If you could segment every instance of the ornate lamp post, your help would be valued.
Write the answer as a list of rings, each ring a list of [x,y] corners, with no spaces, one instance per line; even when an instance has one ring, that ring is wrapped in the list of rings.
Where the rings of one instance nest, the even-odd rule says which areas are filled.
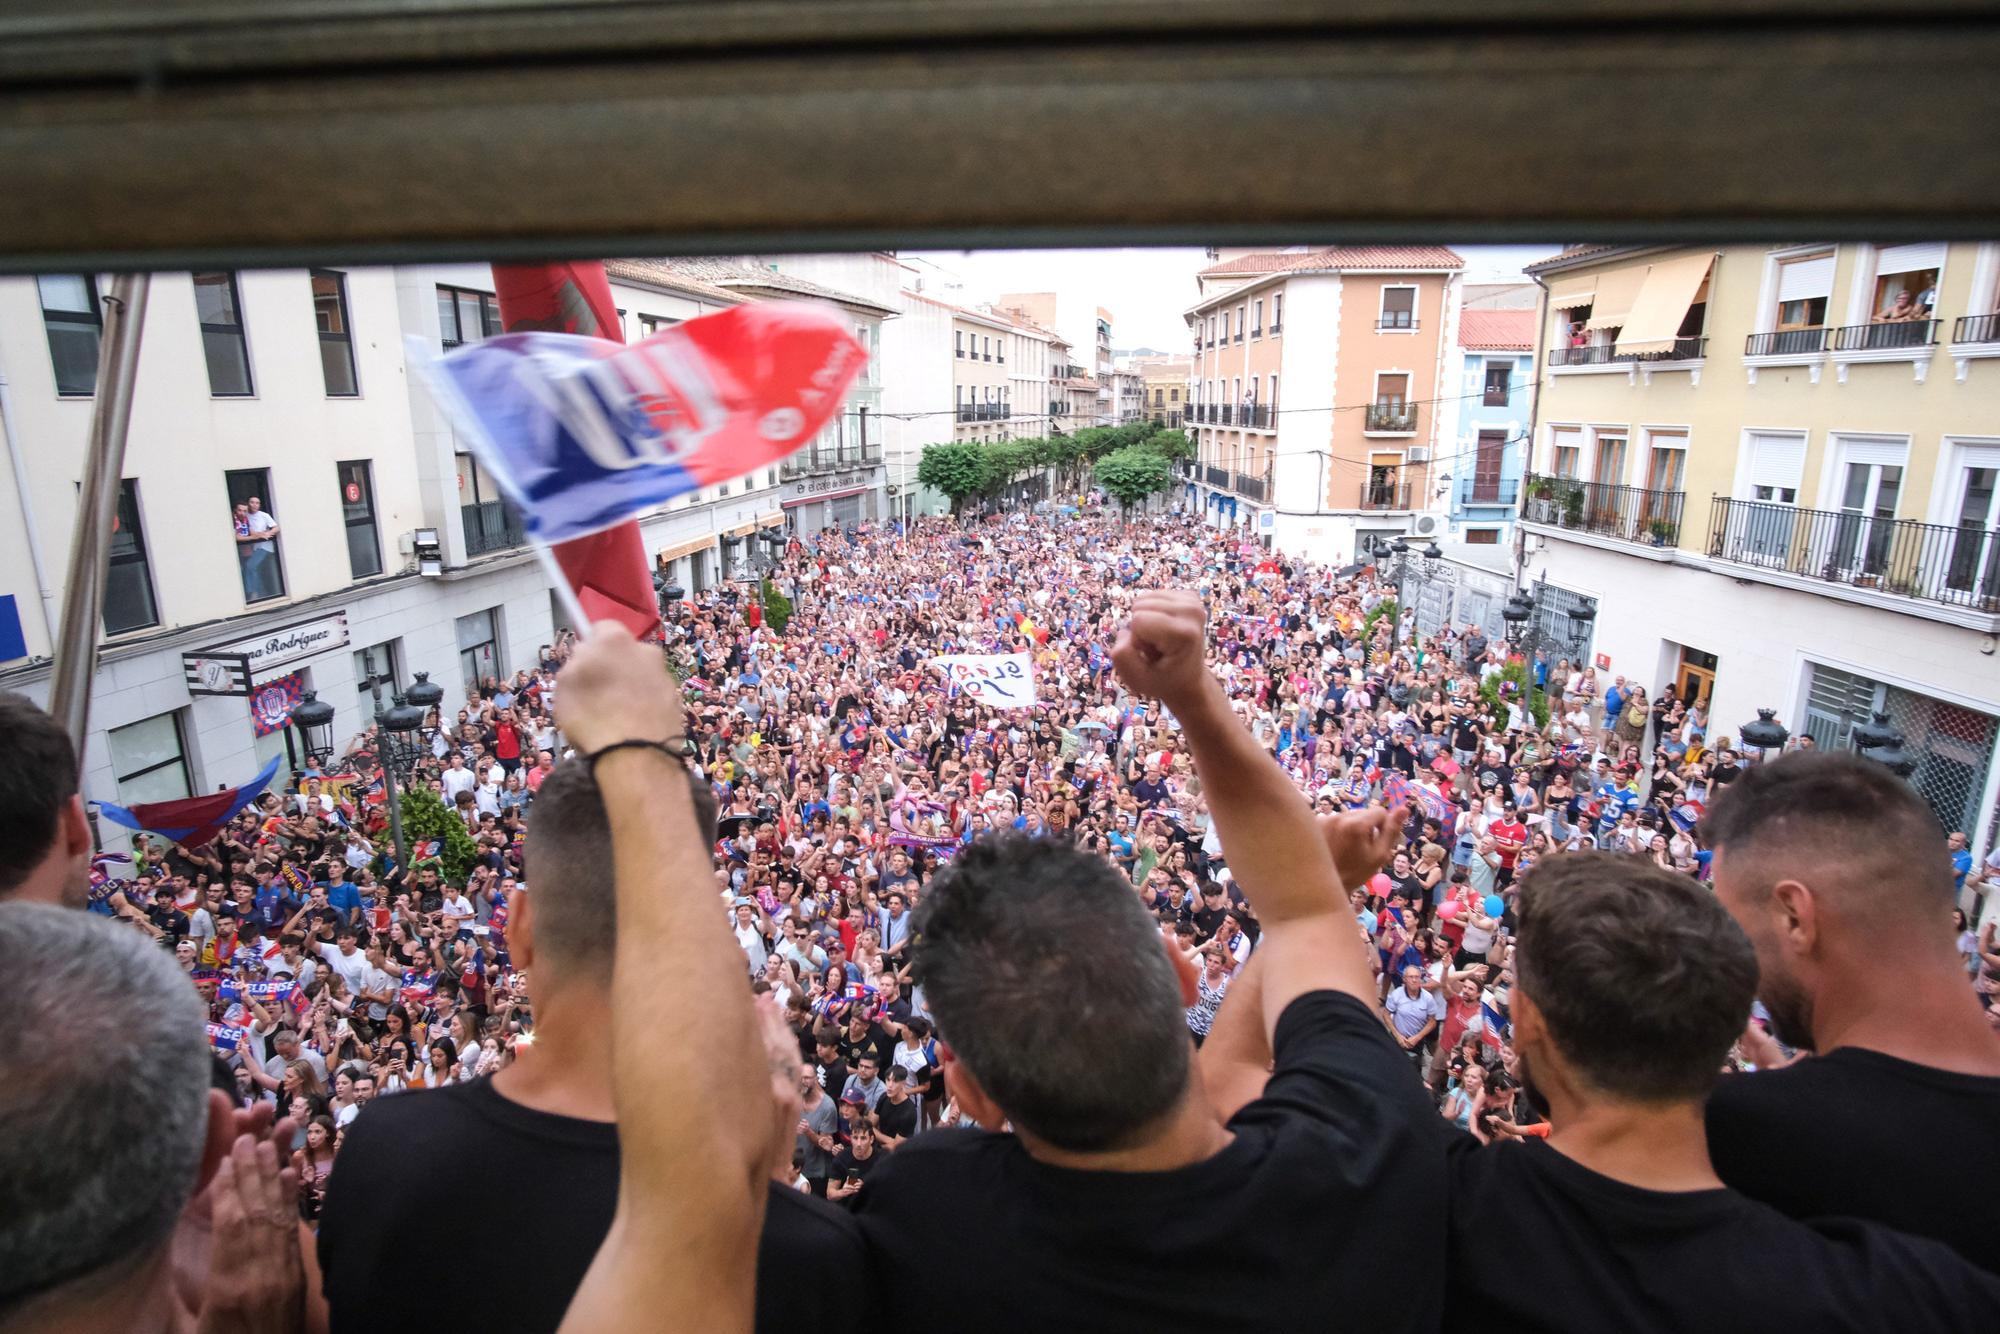
[[[1740,727],[1739,734],[1745,746],[1755,748],[1759,753],[1760,760],[1764,758],[1769,750],[1782,748],[1790,736],[1789,730],[1775,720],[1775,709],[1759,708],[1757,719]]]
[[[1905,737],[1891,722],[1886,712],[1874,711],[1871,722],[1855,727],[1852,737],[1855,750],[1866,758],[1881,764],[1906,780],[1916,771],[1918,760],[1905,749]]]

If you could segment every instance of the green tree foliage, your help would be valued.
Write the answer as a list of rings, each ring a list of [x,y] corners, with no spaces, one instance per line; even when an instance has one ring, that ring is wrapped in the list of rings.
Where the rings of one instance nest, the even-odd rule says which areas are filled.
[[[918,482],[948,496],[955,513],[967,498],[980,494],[987,488],[988,470],[981,446],[970,441],[927,445],[921,455],[917,475]]]
[[[760,596],[765,621],[775,633],[783,634],[794,610],[792,602],[767,579],[761,581]]]
[[[1127,446],[1107,454],[1096,463],[1095,477],[1106,492],[1127,509],[1153,495],[1169,489],[1173,481],[1171,469],[1165,457],[1140,446]]]
[[[1160,454],[1171,462],[1194,458],[1197,452],[1194,443],[1183,431],[1163,428],[1154,428],[1153,433],[1140,442],[1143,447]]]
[[[408,789],[398,786],[397,797],[405,839],[412,851],[413,866],[420,863],[414,848],[427,841],[439,841],[441,850],[440,860],[444,877],[454,886],[463,886],[478,857],[478,848],[459,817],[445,806],[441,798],[427,788]]]
[[[1505,724],[1506,710],[1503,699],[1524,700],[1537,728],[1546,728],[1549,716],[1549,703],[1545,692],[1533,686],[1528,665],[1519,658],[1510,659],[1500,672],[1486,678],[1480,689],[1488,713],[1496,722]],[[1503,683],[1510,685],[1511,690],[1503,694]]]
[[[1396,624],[1399,612],[1398,603],[1394,598],[1386,598],[1368,611],[1364,617],[1362,629],[1362,643],[1367,644],[1372,642],[1376,624],[1386,617],[1393,628]]]

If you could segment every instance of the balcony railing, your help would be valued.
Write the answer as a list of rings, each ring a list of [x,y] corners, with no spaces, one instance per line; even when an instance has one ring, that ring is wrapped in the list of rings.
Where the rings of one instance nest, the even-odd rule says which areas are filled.
[[[1246,404],[1241,409],[1241,424],[1247,428],[1263,430],[1273,429],[1273,410],[1270,406],[1261,404]]]
[[[1668,362],[1698,360],[1705,356],[1707,338],[1703,337],[1675,338],[1672,348],[1652,353],[1619,353],[1611,343],[1553,348],[1549,350],[1549,363],[1551,367]]]
[[[1365,510],[1406,510],[1410,508],[1411,485],[1407,483],[1382,483],[1370,481],[1362,484],[1359,494],[1359,508]]]
[[[1953,343],[2000,342],[2000,313],[1975,316],[1971,315],[1959,317],[1955,322],[1952,337]]]
[[[1590,482],[1569,478],[1531,475],[1528,480],[1528,497],[1522,516],[1529,521],[1650,546],[1674,546],[1678,543],[1685,498],[1683,492]]]
[[[1367,405],[1365,413],[1365,430],[1372,432],[1408,434],[1417,430],[1417,408],[1415,404],[1391,401]]]
[[[1269,471],[1259,474],[1235,473],[1232,488],[1236,492],[1248,499],[1261,503],[1269,502],[1272,482],[1271,475]]]
[[[494,500],[461,506],[462,525],[468,556],[477,556],[524,545],[526,539],[517,514],[510,503],[504,500]]]
[[[1940,320],[1918,320],[1914,321],[1844,326],[1833,330],[1833,350],[1837,352],[1913,348],[1934,344]]]
[[[1274,320],[1267,331],[1273,335],[1281,334],[1282,330],[1282,321]]]
[[[1804,355],[1816,355],[1826,352],[1830,330],[1823,327],[1807,328],[1749,334],[1746,339],[1745,356]]]
[[[1875,518],[1859,512],[1806,509],[1790,505],[1716,497],[1712,503],[1709,557],[1776,570],[1823,581],[1989,612],[2000,611],[2000,529],[1950,526],[1905,520]]]
[[[1213,465],[1205,465],[1203,479],[1208,486],[1226,489],[1230,482],[1230,474],[1229,470]]]
[[[1467,477],[1458,484],[1458,499],[1461,504],[1512,507],[1517,503],[1519,492],[1519,479],[1482,479],[1475,477]]]
[[[1226,426],[1233,425],[1234,405],[1230,404],[1218,404],[1214,410],[1218,413],[1218,424]]]

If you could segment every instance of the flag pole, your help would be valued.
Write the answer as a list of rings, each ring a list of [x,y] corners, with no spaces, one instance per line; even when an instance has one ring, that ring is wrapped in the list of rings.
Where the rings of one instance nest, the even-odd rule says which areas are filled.
[[[103,343],[94,388],[95,400],[65,578],[65,596],[53,661],[50,711],[67,732],[81,761],[88,724],[90,691],[95,672],[110,540],[115,525],[150,274],[118,274],[104,303]]]

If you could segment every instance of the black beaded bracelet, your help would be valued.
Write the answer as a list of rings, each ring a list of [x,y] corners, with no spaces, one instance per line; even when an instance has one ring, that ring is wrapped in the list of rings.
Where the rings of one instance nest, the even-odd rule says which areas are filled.
[[[607,755],[623,749],[647,749],[656,750],[687,770],[692,749],[687,737],[681,736],[662,741],[632,738],[610,743],[583,757],[584,761],[594,780],[597,763]]]

